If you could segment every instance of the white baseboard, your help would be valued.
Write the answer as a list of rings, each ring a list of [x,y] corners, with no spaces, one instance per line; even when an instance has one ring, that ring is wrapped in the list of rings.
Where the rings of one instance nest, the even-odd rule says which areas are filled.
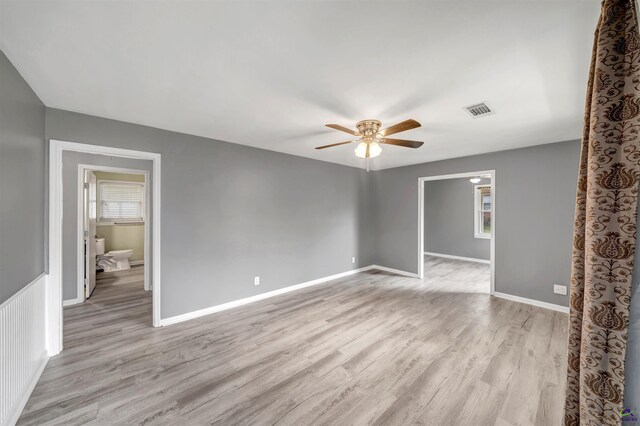
[[[486,260],[482,259],[466,257],[451,255],[438,253],[428,252],[424,252],[424,256],[425,255],[436,257],[466,261],[486,264],[490,264],[491,262],[490,260]]]
[[[418,278],[418,274],[405,271],[392,268],[390,268],[378,265],[372,265],[368,268],[371,269],[375,269],[387,272],[405,276],[413,278]]]
[[[77,298],[75,299],[63,300],[63,305],[64,307],[79,304],[84,302],[84,299]]]
[[[517,302],[531,305],[552,310],[564,313],[569,313],[569,307],[553,304],[532,299],[525,298],[508,294],[498,292],[494,292],[494,296],[500,298]]]
[[[163,319],[160,320],[160,325],[165,326],[178,323],[203,316],[241,306],[276,296],[323,283],[369,270],[374,268],[372,265],[365,267],[344,272],[325,277],[295,285],[241,299],[218,305],[187,313]]]

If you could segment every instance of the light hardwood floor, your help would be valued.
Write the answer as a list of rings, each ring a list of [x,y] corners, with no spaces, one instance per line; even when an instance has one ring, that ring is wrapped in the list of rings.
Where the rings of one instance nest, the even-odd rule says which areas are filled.
[[[560,425],[564,388],[567,315],[488,296],[488,265],[427,257],[425,281],[372,271],[164,328],[151,328],[151,295],[143,291],[141,269],[103,275],[91,299],[83,305],[65,308],[64,351],[50,360],[21,417],[18,424],[93,424],[116,425],[132,424],[195,425],[201,424],[304,425],[316,424],[455,425]]]

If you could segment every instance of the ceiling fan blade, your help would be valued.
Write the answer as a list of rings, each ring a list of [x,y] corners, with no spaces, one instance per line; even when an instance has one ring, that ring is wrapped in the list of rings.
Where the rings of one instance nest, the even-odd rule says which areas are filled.
[[[340,125],[336,124],[326,124],[326,127],[332,128],[333,129],[338,130],[351,134],[355,136],[360,136],[360,134],[356,131]]]
[[[355,141],[345,141],[347,142],[343,142],[331,144],[323,146],[316,147],[317,150],[328,148],[341,145],[348,144],[353,142]]]
[[[421,147],[424,143],[419,141],[406,140],[398,139],[385,138],[383,143],[391,145],[393,145],[411,148],[417,148]]]
[[[389,127],[378,132],[383,136],[385,136],[397,133],[416,128],[421,127],[421,124],[415,120],[409,119],[402,122]]]

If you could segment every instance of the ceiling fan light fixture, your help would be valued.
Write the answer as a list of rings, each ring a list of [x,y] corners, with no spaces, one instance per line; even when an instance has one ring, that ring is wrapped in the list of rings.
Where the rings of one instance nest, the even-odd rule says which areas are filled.
[[[361,142],[356,146],[355,151],[355,155],[360,158],[366,158],[366,144],[365,142]]]
[[[370,157],[371,159],[380,155],[382,151],[382,149],[379,143],[374,141],[370,145],[369,151]]]
[[[377,142],[373,141],[374,142],[370,142],[369,149],[369,158],[374,158],[380,155],[382,151],[381,146]],[[357,146],[355,150],[355,155],[360,158],[366,158],[367,146],[367,142],[361,141]]]
[[[367,159],[378,157],[382,151],[381,144],[394,145],[394,146],[417,149],[421,147],[424,142],[392,138],[387,137],[394,134],[421,127],[421,124],[415,120],[409,119],[381,130],[381,123],[379,120],[370,119],[359,121],[356,125],[357,130],[353,130],[347,127],[337,124],[327,124],[324,126],[360,137],[360,139],[335,143],[316,147],[317,150],[321,150],[348,144],[355,142],[357,145],[355,149],[355,154],[358,158]],[[369,167],[369,161],[367,161],[367,171]]]

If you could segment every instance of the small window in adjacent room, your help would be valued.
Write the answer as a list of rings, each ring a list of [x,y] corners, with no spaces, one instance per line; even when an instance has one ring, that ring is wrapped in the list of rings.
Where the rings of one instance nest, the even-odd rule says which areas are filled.
[[[139,182],[133,182],[111,181],[104,180],[98,182],[98,222],[140,222],[144,220],[144,184]]]
[[[491,234],[492,198],[491,189],[491,185],[476,185],[474,188],[474,234],[475,238],[490,238]]]

